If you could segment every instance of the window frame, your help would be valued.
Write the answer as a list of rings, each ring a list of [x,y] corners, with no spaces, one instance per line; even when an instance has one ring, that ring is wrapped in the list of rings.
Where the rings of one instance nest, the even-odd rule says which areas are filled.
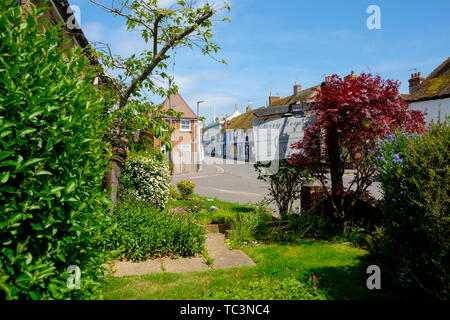
[[[191,120],[185,119],[181,119],[180,122],[180,131],[185,132],[190,132],[191,130]],[[184,128],[183,127],[183,122],[187,123],[186,122],[190,123],[189,124],[189,128],[188,129]]]

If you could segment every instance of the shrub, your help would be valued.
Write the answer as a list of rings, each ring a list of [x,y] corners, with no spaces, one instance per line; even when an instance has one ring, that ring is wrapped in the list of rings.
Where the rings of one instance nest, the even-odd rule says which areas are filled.
[[[180,196],[176,189],[171,185],[169,187],[169,194],[170,198],[175,200],[179,198],[180,198]]]
[[[183,198],[185,198],[190,195],[193,194],[195,186],[195,185],[193,182],[189,181],[179,181],[176,185]]]
[[[231,231],[227,238],[227,242],[231,249],[244,247],[251,244],[258,239],[260,234],[264,233],[266,229],[266,223],[273,218],[271,216],[263,213],[247,212],[241,212],[237,213],[231,224]]]
[[[290,221],[289,228],[290,232],[292,232],[294,239],[306,239],[329,240],[335,236],[339,233],[334,228],[332,223],[329,218],[313,215],[304,215],[295,217]]]
[[[31,4],[32,12],[24,16],[23,9],[15,0],[7,0],[0,3],[0,229],[0,299],[49,299],[90,298],[95,292],[106,257],[98,244],[108,222],[110,202],[101,185],[110,158],[102,151],[107,147],[101,139],[106,130],[104,113],[105,109],[91,83],[96,74],[87,65],[87,59],[79,48],[69,49],[66,45],[72,40],[63,40],[62,25],[53,26],[43,18],[44,9],[37,9]],[[66,271],[70,265],[76,265],[81,269],[80,290],[70,290],[66,283],[70,275]],[[45,33],[39,30],[45,24]]]
[[[440,125],[432,124],[430,130],[421,135],[398,132],[389,136],[384,141],[380,141],[374,160],[378,168],[378,178],[382,185],[385,197],[383,206],[382,227],[377,229],[371,238],[369,244],[372,260],[381,267],[397,288],[409,289],[410,292],[420,292],[430,297],[444,299],[448,298],[448,273],[450,264],[448,252],[449,246],[450,180],[449,155],[450,131],[447,122]]]
[[[137,200],[147,201],[157,208],[161,209],[165,208],[169,199],[170,187],[170,172],[167,160],[156,153],[143,151],[144,152],[133,153],[128,157],[126,166],[123,172],[123,176],[121,180],[122,185],[125,191],[132,194]]]
[[[257,162],[254,167],[258,174],[258,179],[269,183],[268,201],[269,203],[275,201],[277,205],[279,214],[283,217],[285,217],[292,213],[292,207],[294,200],[299,199],[302,185],[312,182],[311,176],[304,170],[299,167],[292,164],[287,159],[280,159],[278,162],[277,172],[270,172],[270,168],[273,162]]]
[[[204,245],[205,241],[205,231],[203,227],[197,224],[193,217],[176,213],[168,213],[159,211],[153,207],[149,202],[136,200],[132,195],[124,195],[115,210],[112,222],[118,226],[107,235],[106,248],[110,250],[118,250],[121,258],[134,261],[143,261],[147,259],[172,255],[189,257],[194,256],[205,251]]]

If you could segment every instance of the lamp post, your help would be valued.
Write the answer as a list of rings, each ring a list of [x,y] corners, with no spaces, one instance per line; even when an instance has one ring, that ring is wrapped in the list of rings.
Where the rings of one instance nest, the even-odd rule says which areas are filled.
[[[200,128],[199,111],[199,106],[200,104],[206,102],[201,100],[202,101],[197,101],[197,118],[198,116],[197,125],[197,149],[197,171],[199,171],[200,165]]]

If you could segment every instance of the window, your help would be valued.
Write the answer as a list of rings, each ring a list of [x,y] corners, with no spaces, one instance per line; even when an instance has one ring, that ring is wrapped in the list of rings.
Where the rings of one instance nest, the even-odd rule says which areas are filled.
[[[191,120],[181,120],[181,131],[189,131],[191,130],[190,121]]]
[[[181,147],[181,152],[191,152],[191,144],[182,144]]]

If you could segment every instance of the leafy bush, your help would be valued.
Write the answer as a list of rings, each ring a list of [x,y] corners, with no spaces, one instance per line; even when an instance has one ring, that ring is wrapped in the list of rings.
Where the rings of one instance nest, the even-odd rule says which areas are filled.
[[[380,141],[374,160],[378,168],[378,177],[384,191],[384,200],[382,222],[382,227],[377,229],[371,238],[369,244],[372,259],[390,278],[389,282],[400,288],[407,289],[411,292],[421,292],[432,298],[447,299],[449,294],[448,275],[450,263],[448,252],[449,248],[450,178],[449,155],[450,131],[447,122],[440,125],[432,124],[430,130],[421,135],[397,132]]]
[[[264,233],[264,230],[266,230],[266,223],[273,218],[271,216],[263,213],[247,212],[241,212],[243,213],[238,213],[232,221],[231,226],[231,231],[226,241],[229,245],[231,249],[244,247],[251,244],[259,238],[260,234]]]
[[[299,167],[292,164],[287,159],[280,159],[278,162],[278,167],[277,172],[270,172],[270,168],[273,162],[257,162],[254,167],[258,174],[258,179],[269,183],[268,203],[275,201],[277,205],[279,214],[283,217],[285,217],[292,213],[292,207],[294,200],[299,199],[302,185],[309,183],[313,181],[310,175],[304,170]]]
[[[205,231],[203,227],[197,224],[193,217],[176,213],[168,213],[159,211],[152,206],[150,202],[135,200],[132,195],[124,195],[116,208],[112,222],[118,226],[107,235],[107,240],[106,245],[107,249],[114,251],[118,249],[121,257],[133,261],[143,261],[149,258],[161,257],[170,255],[179,256],[194,256],[205,251]]]
[[[102,151],[107,147],[101,139],[106,130],[104,113],[105,109],[92,85],[95,74],[80,49],[68,49],[67,44],[72,40],[63,40],[62,25],[53,26],[42,18],[44,9],[37,9],[31,4],[32,13],[24,16],[23,9],[15,0],[7,0],[0,3],[0,229],[0,299],[49,299],[90,298],[96,291],[97,283],[102,274],[101,266],[105,261],[105,255],[98,244],[108,223],[110,202],[102,188],[103,179],[110,157]],[[66,282],[70,275],[66,271],[70,265],[77,265],[81,270],[81,289],[70,291]],[[41,32],[42,23],[45,23],[45,32]]]
[[[333,227],[331,222],[329,218],[313,215],[303,215],[292,218],[289,225],[289,231],[292,232],[293,239],[310,239],[325,240],[329,240],[337,234]]]
[[[195,214],[195,219],[199,221],[202,224],[228,224],[232,222],[235,216],[236,215],[228,211],[219,210],[217,211],[207,212],[203,211]]]
[[[132,194],[137,200],[147,201],[157,208],[161,209],[165,208],[169,199],[170,187],[170,172],[167,160],[163,156],[159,156],[157,153],[144,151],[143,152],[133,153],[128,157],[126,166],[124,169],[121,181],[123,187],[127,192]]]
[[[193,182],[189,181],[180,181],[177,183],[177,187],[183,198],[185,198],[190,195],[193,194],[195,186],[195,185]]]
[[[282,278],[280,279],[267,277],[263,277],[250,280],[241,278],[243,277],[238,275],[230,280],[227,285],[220,290],[214,290],[208,295],[215,300],[325,300],[326,298],[317,288],[313,282],[304,283],[294,278]]]
[[[169,187],[169,195],[170,199],[176,199],[180,198],[180,196],[176,189],[171,185]]]

